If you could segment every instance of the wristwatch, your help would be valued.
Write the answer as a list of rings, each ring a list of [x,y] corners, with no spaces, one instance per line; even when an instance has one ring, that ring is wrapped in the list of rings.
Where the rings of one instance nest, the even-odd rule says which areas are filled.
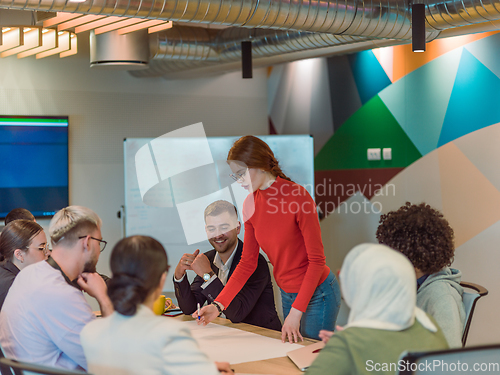
[[[210,273],[205,273],[202,278],[203,278],[204,281],[207,282],[216,274],[212,271],[208,272]]]

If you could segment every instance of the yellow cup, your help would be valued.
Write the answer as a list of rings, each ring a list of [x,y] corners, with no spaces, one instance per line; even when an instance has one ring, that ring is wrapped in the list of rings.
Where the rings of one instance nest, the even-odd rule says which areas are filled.
[[[161,315],[164,313],[165,309],[165,303],[166,299],[165,295],[160,295],[154,303],[153,308],[153,312],[157,315]]]
[[[171,308],[173,303],[171,298],[167,297],[165,300],[165,311],[169,310]]]

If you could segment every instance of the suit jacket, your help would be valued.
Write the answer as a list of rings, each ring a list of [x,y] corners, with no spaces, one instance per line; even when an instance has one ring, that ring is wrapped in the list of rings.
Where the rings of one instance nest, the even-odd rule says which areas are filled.
[[[0,264],[0,309],[1,309],[5,300],[7,294],[10,288],[13,283],[15,278],[20,271],[10,260],[6,260]]]
[[[82,329],[80,337],[83,350],[87,359],[89,372],[96,375],[150,375],[154,374],[189,375],[193,374],[212,375],[219,375],[215,365],[199,348],[197,343],[191,335],[188,327],[173,319],[155,315],[148,307],[140,305],[135,315],[131,316],[125,316],[115,312],[107,317],[98,319],[88,324]]]
[[[281,323],[276,312],[272,284],[268,266],[264,257],[260,253],[257,268],[231,303],[224,311],[225,316],[234,323],[241,322],[276,330],[281,330]],[[186,276],[181,282],[174,282],[175,292],[179,306],[186,315],[192,314],[197,308],[197,303],[203,305],[206,301],[210,303],[214,301],[222,290],[224,286],[218,277],[213,280],[205,289],[200,288],[204,281],[198,274],[190,286]],[[229,280],[234,270],[240,261],[243,247],[243,243],[238,239],[238,243],[228,277]],[[218,275],[219,270],[213,263],[217,251],[211,250],[205,253],[210,262],[213,272]]]

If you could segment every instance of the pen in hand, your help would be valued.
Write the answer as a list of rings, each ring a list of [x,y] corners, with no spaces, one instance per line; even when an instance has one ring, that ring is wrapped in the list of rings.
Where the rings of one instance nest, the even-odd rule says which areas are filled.
[[[200,303],[197,303],[197,308],[198,320],[199,320],[201,319],[200,314]]]

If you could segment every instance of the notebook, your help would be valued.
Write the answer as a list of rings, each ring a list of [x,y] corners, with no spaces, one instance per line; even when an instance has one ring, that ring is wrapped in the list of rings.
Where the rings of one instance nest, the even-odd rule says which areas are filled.
[[[318,355],[320,351],[326,344],[320,341],[313,344],[305,346],[301,348],[288,352],[287,355],[301,371],[304,371],[311,365]]]

